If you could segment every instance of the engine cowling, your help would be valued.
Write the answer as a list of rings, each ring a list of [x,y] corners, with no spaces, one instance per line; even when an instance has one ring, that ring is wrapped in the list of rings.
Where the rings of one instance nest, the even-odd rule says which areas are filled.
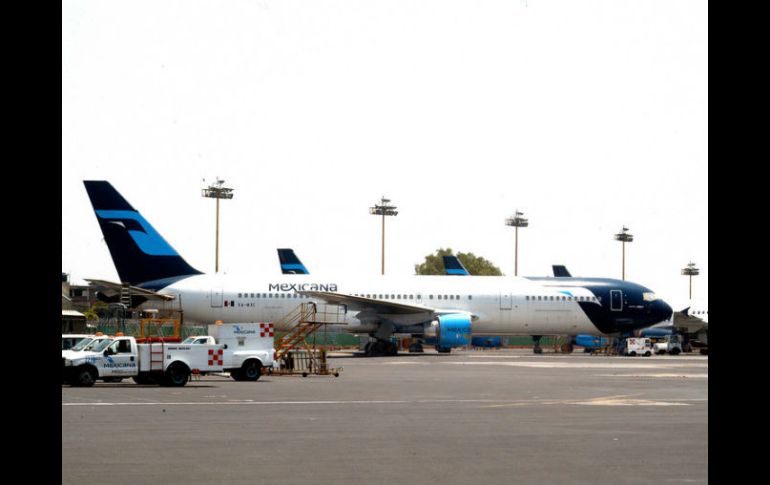
[[[441,348],[449,348],[470,345],[472,337],[472,321],[470,316],[465,314],[446,314],[438,317],[438,319],[431,322],[430,328],[426,330],[426,336],[436,338],[437,346]]]

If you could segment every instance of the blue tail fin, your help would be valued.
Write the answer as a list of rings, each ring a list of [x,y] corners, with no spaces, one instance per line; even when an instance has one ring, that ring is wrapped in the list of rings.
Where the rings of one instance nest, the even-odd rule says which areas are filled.
[[[202,273],[189,265],[163,238],[107,181],[84,181],[84,183],[119,276],[122,282],[149,288],[166,286],[177,279]]]
[[[284,274],[308,274],[310,273],[295,254],[293,249],[286,248],[282,249],[277,249],[282,272]]]
[[[449,255],[447,256],[443,256],[443,260],[445,268],[445,273],[448,275],[457,275],[466,276],[470,275],[470,274],[457,257],[453,255]]]

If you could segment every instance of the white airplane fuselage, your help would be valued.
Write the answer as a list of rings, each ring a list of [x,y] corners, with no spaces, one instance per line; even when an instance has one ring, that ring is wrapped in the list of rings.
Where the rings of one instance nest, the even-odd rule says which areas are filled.
[[[580,334],[603,335],[586,315],[578,303],[602,305],[589,289],[576,287],[545,287],[524,278],[485,276],[481,277],[449,278],[442,276],[373,277],[355,280],[328,278],[321,275],[280,275],[257,278],[240,278],[235,275],[193,275],[159,290],[176,298],[168,302],[145,302],[142,307],[184,311],[184,322],[198,324],[245,322],[279,322],[301,303],[312,302],[322,305],[323,301],[302,295],[299,291],[324,291],[357,296],[380,301],[426,308],[426,314],[434,310],[443,313],[469,313],[475,316],[472,327],[473,335],[521,335]],[[334,330],[357,334],[375,332],[380,322],[367,320],[365,311],[347,309],[344,324],[329,326]],[[400,328],[426,323],[425,314],[392,314],[379,317],[393,322],[396,334]]]

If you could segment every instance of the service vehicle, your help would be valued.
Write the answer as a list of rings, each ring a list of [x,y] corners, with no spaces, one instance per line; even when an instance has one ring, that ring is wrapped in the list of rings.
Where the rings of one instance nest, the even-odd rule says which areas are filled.
[[[192,373],[203,374],[223,371],[223,346],[215,344],[192,345],[159,341],[139,344],[134,337],[121,336],[103,340],[90,350],[73,355],[62,357],[62,371],[63,381],[75,386],[92,386],[97,379],[131,377],[139,384],[156,383],[162,385],[180,387],[187,383]]]
[[[654,344],[653,348],[656,355],[661,355],[667,353],[674,355],[678,355],[683,351],[681,337],[675,334],[673,335],[667,335]]]
[[[629,338],[625,339],[622,351],[622,355],[631,356],[641,355],[648,357],[652,355],[652,350],[653,350],[650,338],[640,338]]]
[[[263,369],[272,367],[274,356],[274,323],[229,323],[227,324],[213,324],[208,326],[208,336],[189,337],[182,342],[194,345],[199,344],[222,344],[224,349],[223,355],[224,369],[235,381],[255,381],[259,379]]]

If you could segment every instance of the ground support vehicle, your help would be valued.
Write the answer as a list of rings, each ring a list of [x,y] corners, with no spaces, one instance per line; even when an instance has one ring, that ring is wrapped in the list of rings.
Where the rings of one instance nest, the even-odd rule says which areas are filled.
[[[77,355],[62,356],[62,371],[63,381],[75,386],[92,386],[97,379],[132,377],[139,384],[156,384],[179,387],[187,383],[192,373],[201,374],[223,371],[223,346],[210,344],[196,345],[163,342],[163,341],[138,344],[134,337],[116,337],[101,342],[90,351],[81,352]]]

